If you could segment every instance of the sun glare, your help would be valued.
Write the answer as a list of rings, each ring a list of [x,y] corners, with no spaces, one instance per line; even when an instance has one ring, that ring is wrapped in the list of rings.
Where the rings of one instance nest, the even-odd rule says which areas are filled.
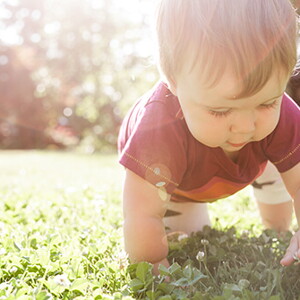
[[[12,6],[17,6],[20,0],[4,0],[0,5],[0,27],[0,43],[7,45],[23,45],[23,37],[19,34],[23,27],[25,26],[28,19],[37,20],[41,18],[41,8],[49,14],[55,9],[54,15],[60,15],[57,11],[61,10],[62,13],[79,9],[84,2],[90,6],[93,9],[101,11],[106,10],[108,5],[107,0],[58,0],[46,1],[42,4],[37,5],[35,0],[27,1],[28,8],[24,7],[13,16],[11,11],[4,7],[6,1]],[[152,22],[157,0],[130,0],[122,1],[114,0],[109,3],[110,12],[112,12],[121,22],[125,19],[129,20],[132,24],[146,24],[149,28],[146,40],[152,39]],[[60,22],[54,19],[48,19],[48,21],[46,16],[46,22],[43,30],[45,34],[50,36],[57,33],[60,29],[61,25]],[[149,52],[149,46],[151,49],[152,42],[150,41],[148,45],[143,46],[139,52]],[[32,42],[37,43],[40,41],[40,36],[32,35]],[[10,23],[10,21],[13,17],[18,20]],[[77,22],[76,18],[74,18],[74,22]],[[58,7],[61,9],[56,9]]]

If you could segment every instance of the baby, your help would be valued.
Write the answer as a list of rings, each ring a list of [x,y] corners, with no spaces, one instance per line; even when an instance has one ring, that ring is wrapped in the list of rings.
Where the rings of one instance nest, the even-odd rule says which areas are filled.
[[[177,231],[189,233],[201,230],[204,225],[211,225],[206,204],[231,195],[251,184],[261,175],[269,161],[276,167],[294,204],[294,209],[300,222],[300,111],[294,101],[284,92],[297,60],[296,49],[296,13],[288,0],[161,0],[158,8],[157,30],[159,48],[159,65],[163,79],[136,103],[123,122],[119,137],[120,162],[126,169],[123,193],[124,227],[125,247],[132,262],[147,261],[154,264],[156,274],[159,263],[169,267],[167,259],[168,250],[167,233]],[[269,215],[275,216],[269,226],[279,230],[286,230],[289,222],[285,220],[291,212],[291,201],[259,204],[265,224]],[[281,263],[286,266],[292,263],[295,255],[300,258],[300,230],[294,236]]]

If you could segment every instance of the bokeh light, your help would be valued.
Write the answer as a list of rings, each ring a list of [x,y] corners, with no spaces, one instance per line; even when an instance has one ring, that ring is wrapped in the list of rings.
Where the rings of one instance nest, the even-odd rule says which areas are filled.
[[[154,47],[151,22],[155,7],[155,1],[142,0],[112,1],[102,0],[2,0],[0,4],[0,93],[4,95],[2,112],[0,112],[0,139],[3,148],[36,147],[70,147],[64,141],[63,135],[67,132],[76,135],[77,146],[87,143],[89,149],[101,150],[110,147],[115,147],[118,129],[121,121],[128,107],[147,89],[156,82],[157,74],[153,59]],[[8,128],[13,128],[8,135]]]

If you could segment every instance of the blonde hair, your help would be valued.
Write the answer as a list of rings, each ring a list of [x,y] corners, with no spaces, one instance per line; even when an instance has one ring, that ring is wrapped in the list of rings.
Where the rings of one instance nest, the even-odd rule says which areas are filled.
[[[226,69],[230,69],[241,82],[242,89],[239,97],[254,95],[263,87],[274,72],[280,72],[288,78],[294,69],[297,59],[296,43],[297,31],[296,12],[288,0],[160,0],[157,18],[157,30],[159,53],[159,65],[162,73],[168,81],[176,81],[176,76],[188,62],[192,61],[191,69],[199,66],[206,83],[213,86],[220,80]]]

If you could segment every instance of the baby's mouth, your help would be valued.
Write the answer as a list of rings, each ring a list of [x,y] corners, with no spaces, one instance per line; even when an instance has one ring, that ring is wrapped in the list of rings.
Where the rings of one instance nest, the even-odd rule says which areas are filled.
[[[230,146],[238,148],[241,147],[245,146],[248,142],[237,143],[233,143],[229,142],[228,143]]]

